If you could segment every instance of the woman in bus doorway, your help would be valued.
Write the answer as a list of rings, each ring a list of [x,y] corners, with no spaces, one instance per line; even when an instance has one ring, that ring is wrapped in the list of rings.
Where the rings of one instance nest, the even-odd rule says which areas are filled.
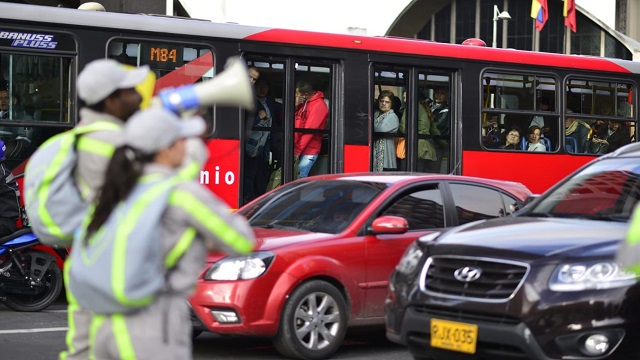
[[[388,170],[395,170],[397,167],[394,136],[384,136],[389,133],[396,134],[399,127],[399,119],[392,108],[393,100],[395,97],[394,93],[388,90],[382,90],[378,98],[378,109],[374,114],[374,131],[378,137],[375,139],[373,149],[373,171],[378,172]]]
[[[296,132],[294,136],[294,159],[299,168],[299,178],[307,177],[321,150],[322,136],[322,132],[303,132],[303,129],[314,129],[323,130],[326,126],[328,115],[328,108],[324,100],[324,96],[323,92],[314,90],[311,84],[305,81],[300,81],[297,83],[295,96],[296,101],[295,124]]]

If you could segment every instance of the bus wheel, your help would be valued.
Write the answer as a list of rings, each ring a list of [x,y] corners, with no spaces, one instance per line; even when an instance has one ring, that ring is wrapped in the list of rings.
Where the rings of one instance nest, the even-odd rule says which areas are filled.
[[[275,348],[282,354],[290,358],[301,359],[318,360],[327,358],[337,350],[345,337],[348,317],[346,303],[342,294],[332,285],[324,281],[315,280],[303,284],[293,291],[286,303],[282,315],[279,330],[273,341]]]

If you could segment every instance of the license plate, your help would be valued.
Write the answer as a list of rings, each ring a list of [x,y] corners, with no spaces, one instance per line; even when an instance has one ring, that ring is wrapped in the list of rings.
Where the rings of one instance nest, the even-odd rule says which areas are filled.
[[[435,348],[439,348],[459,352],[474,354],[476,351],[476,346],[478,330],[477,325],[436,319],[431,319],[430,325],[431,329],[431,346]]]

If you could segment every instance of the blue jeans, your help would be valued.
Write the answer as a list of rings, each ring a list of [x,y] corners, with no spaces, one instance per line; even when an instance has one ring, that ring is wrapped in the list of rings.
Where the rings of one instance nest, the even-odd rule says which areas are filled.
[[[299,172],[299,178],[304,178],[308,176],[311,169],[318,157],[318,155],[300,155],[298,160]]]

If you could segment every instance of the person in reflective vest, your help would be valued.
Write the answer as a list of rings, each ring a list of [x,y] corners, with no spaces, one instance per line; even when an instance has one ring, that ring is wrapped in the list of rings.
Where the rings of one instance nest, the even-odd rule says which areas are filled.
[[[123,146],[116,149],[107,169],[104,185],[95,203],[95,209],[86,229],[86,240],[104,229],[116,207],[133,194],[138,183],[156,177],[179,180],[167,198],[167,204],[159,220],[160,238],[157,242],[166,259],[165,284],[151,303],[128,312],[109,314],[94,314],[91,327],[90,356],[97,359],[191,359],[191,325],[187,299],[195,288],[196,281],[204,265],[207,250],[216,250],[232,255],[248,254],[253,250],[255,242],[253,231],[244,217],[229,210],[228,206],[205,187],[195,180],[187,180],[182,167],[186,153],[186,138],[195,136],[206,130],[202,118],[181,119],[173,113],[161,108],[151,108],[137,112],[124,126]]]
[[[82,135],[77,141],[78,161],[75,173],[76,182],[84,199],[90,202],[95,198],[104,181],[106,167],[116,147],[122,144],[121,128],[131,115],[138,111],[143,100],[136,88],[148,78],[150,73],[148,65],[137,68],[127,67],[113,60],[101,59],[88,63],[78,76],[77,85],[78,96],[84,104],[80,111],[81,120],[78,126],[88,126],[99,122],[112,127],[108,130],[97,131]],[[66,339],[66,349],[60,355],[61,360],[85,360],[89,358],[89,328],[92,315],[79,306],[70,292],[66,291],[68,306],[68,329]],[[65,264],[65,284],[67,281],[69,264]]]

